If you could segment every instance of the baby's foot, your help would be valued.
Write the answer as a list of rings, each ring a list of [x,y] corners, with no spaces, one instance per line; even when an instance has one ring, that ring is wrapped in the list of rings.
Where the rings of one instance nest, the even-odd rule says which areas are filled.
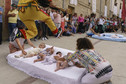
[[[21,57],[17,55],[13,56],[16,58],[20,58]]]
[[[61,69],[58,68],[54,70],[56,71],[55,72]]]

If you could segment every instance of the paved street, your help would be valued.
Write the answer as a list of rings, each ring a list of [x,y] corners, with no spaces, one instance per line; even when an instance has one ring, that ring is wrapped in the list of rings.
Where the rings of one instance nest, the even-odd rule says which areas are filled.
[[[102,56],[108,60],[109,60],[113,67],[114,68],[112,80],[112,84],[126,84],[126,52],[126,43],[122,42],[118,42],[106,41],[100,40],[89,38],[92,42],[94,44],[95,48]],[[3,42],[2,46],[1,44],[0,47],[0,84],[48,84],[48,83],[42,80],[33,78],[29,76],[23,72],[16,69],[7,64],[6,56],[9,54],[8,43],[9,42]],[[74,50],[76,49],[76,42],[77,38],[86,36],[84,35],[86,34],[75,34],[75,36],[67,37],[61,37],[60,39],[52,37],[49,37],[49,40],[44,41],[42,42],[46,43],[46,44],[55,46],[67,49]],[[37,41],[33,41],[33,42],[36,46],[41,42],[43,41],[40,40]],[[27,44],[25,44],[25,48],[31,47]],[[125,35],[126,37],[126,34],[122,34]]]

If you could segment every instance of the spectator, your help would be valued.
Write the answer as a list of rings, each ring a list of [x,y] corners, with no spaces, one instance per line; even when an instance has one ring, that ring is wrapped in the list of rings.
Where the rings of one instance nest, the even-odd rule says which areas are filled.
[[[89,28],[87,32],[87,36],[91,36],[98,33],[95,32],[96,30],[95,31],[96,26],[94,24],[93,26],[91,22]],[[98,34],[98,35],[99,35],[100,34]]]
[[[80,14],[79,18],[78,16],[78,24],[79,22],[78,31],[76,31],[80,33],[84,33],[84,31],[83,27],[84,19],[83,14]]]
[[[65,23],[64,15],[65,14],[61,13],[61,25],[62,31],[61,36],[64,31]]]
[[[60,11],[58,9],[54,15],[54,22],[57,28],[59,29],[61,25],[61,18]]]
[[[125,29],[124,20],[122,20],[121,23],[121,30],[123,34],[125,32],[124,27]]]
[[[58,28],[58,32],[56,36],[57,37],[59,38],[60,37],[62,32],[61,25],[61,19],[60,10],[57,10],[55,14],[54,15],[54,22],[57,28]]]
[[[54,15],[53,15],[55,11],[56,10],[51,9],[50,14],[50,18],[51,16],[52,21],[54,21]]]
[[[74,26],[77,22],[77,13],[74,13],[73,17],[72,18],[72,26],[76,27]]]
[[[16,29],[17,22],[18,12],[16,8],[18,6],[15,4],[10,5],[12,6],[12,9],[8,12],[7,17],[8,15],[8,23],[9,33],[10,35],[15,27]]]
[[[98,32],[100,33],[104,33],[103,28],[104,21],[102,16],[101,16],[98,23]]]
[[[64,16],[65,22],[65,26],[67,26],[67,24],[69,21],[69,14],[66,14],[66,16]]]
[[[0,46],[2,43],[2,19],[3,9],[4,8],[0,7]]]

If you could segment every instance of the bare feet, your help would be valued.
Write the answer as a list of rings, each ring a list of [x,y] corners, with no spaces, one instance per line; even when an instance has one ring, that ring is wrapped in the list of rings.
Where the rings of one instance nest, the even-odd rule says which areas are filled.
[[[60,70],[60,68],[56,68],[58,69],[55,69],[55,72],[59,70]]]

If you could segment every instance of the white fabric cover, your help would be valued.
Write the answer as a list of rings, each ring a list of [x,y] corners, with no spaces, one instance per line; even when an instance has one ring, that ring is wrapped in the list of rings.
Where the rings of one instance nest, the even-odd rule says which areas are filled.
[[[94,38],[102,40],[114,41],[121,42],[126,42],[126,37],[123,36],[123,35],[111,33],[102,33],[102,34],[99,35],[101,36],[96,35],[92,35],[92,38]],[[116,35],[120,38],[114,38],[110,37],[113,35]],[[105,36],[102,35],[104,34]]]
[[[82,74],[85,73],[86,69],[85,71],[85,68],[78,68],[74,66],[63,69],[56,72],[53,71],[56,69],[56,63],[54,63],[50,65],[45,65],[41,63],[43,62],[39,62],[33,63],[34,60],[37,59],[37,56],[36,56],[29,58],[16,58],[13,56],[21,54],[21,51],[18,52],[14,53],[8,55],[7,58],[8,62],[11,66],[20,70],[24,72],[33,77],[45,80],[46,81],[47,81],[52,84],[81,84],[80,82],[82,78]],[[69,52],[74,52],[69,50],[56,47],[54,47],[55,51],[54,55],[53,53],[54,56],[57,51],[60,51],[64,54],[62,55],[66,55]],[[50,47],[48,44],[46,48],[49,47]],[[30,47],[29,49],[25,49],[27,50],[31,49]]]

